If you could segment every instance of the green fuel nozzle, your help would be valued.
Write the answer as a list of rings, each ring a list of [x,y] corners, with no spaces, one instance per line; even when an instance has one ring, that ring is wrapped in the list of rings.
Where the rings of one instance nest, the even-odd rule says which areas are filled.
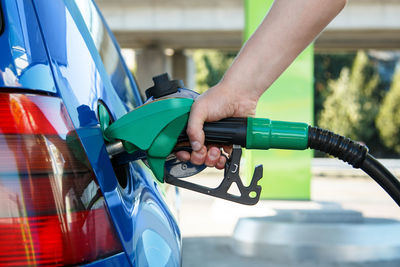
[[[166,97],[143,105],[111,123],[106,109],[100,102],[99,109],[100,126],[103,131],[104,139],[108,142],[107,149],[111,156],[117,156],[122,152],[134,153],[141,151],[145,153],[145,161],[158,181],[165,182],[206,194],[249,205],[257,203],[259,199],[261,188],[257,183],[262,177],[262,166],[257,166],[249,186],[244,186],[239,174],[240,161],[242,152],[241,147],[252,149],[268,149],[273,148],[296,149],[307,149],[307,135],[308,125],[303,123],[282,122],[259,118],[230,118],[204,124],[205,138],[206,143],[223,146],[229,145],[234,147],[225,168],[224,178],[220,186],[216,188],[209,188],[180,179],[194,174],[204,169],[205,166],[194,166],[189,162],[183,163],[173,157],[174,153],[180,150],[190,150],[189,146],[175,146],[179,144],[184,144],[189,141],[186,132],[186,127],[193,99],[189,98],[170,98]],[[230,194],[228,191],[232,183],[236,183],[240,192],[240,196]]]
[[[104,138],[112,143],[122,140],[122,146],[129,154],[139,150],[145,151],[147,155],[147,163],[157,179],[161,182],[164,182],[165,166],[165,162],[167,158],[171,153],[177,142],[179,136],[187,123],[188,117],[193,100],[184,98],[170,98],[149,103],[128,113],[107,127],[103,132]]]
[[[209,188],[180,179],[194,174],[204,169],[206,165],[196,166],[188,162],[181,162],[173,156],[176,151],[183,150],[191,151],[190,147],[176,144],[188,144],[188,137],[186,133],[186,127],[191,107],[198,94],[190,90],[184,89],[182,83],[178,81],[171,81],[168,75],[164,74],[153,78],[154,86],[146,91],[148,101],[143,105],[125,115],[114,122],[111,122],[107,108],[100,102],[98,112],[100,124],[105,139],[108,144],[106,149],[111,157],[117,157],[121,153],[131,153],[144,152],[145,156],[143,159],[152,171],[158,182],[165,182],[206,194],[249,205],[257,203],[260,196],[261,188],[257,183],[262,177],[262,166],[256,167],[249,186],[244,186],[239,174],[240,163],[242,148],[267,150],[271,148],[292,149],[307,149],[308,125],[303,123],[283,122],[260,118],[229,118],[214,122],[208,122],[204,124],[205,139],[206,143],[223,146],[233,146],[233,150],[226,164],[223,182],[216,188]],[[240,192],[239,196],[227,193],[233,182],[237,184]]]
[[[260,198],[261,187],[256,183],[262,178],[263,170],[261,165],[256,167],[249,185],[245,187],[239,175],[242,147],[249,149],[280,149],[303,150],[308,148],[317,149],[336,157],[350,164],[354,167],[363,169],[383,187],[400,206],[400,182],[368,153],[368,148],[347,138],[316,127],[312,127],[305,123],[274,121],[264,118],[229,118],[214,122],[204,123],[205,143],[223,146],[231,145],[233,150],[225,166],[224,178],[219,186],[215,188],[210,188],[181,179],[192,175],[204,169],[206,165],[196,166],[188,162],[180,162],[173,154],[181,149],[190,151],[191,147],[178,145],[189,142],[186,132],[186,127],[191,107],[198,93],[184,88],[180,81],[170,81],[167,73],[153,78],[154,86],[146,91],[148,99],[146,103],[111,123],[110,117],[104,105],[100,103],[98,112],[100,124],[110,157],[117,157],[121,153],[140,153],[129,160],[144,159],[158,181],[165,182],[205,194],[248,205],[256,204]],[[237,186],[241,194],[235,195],[228,192],[234,182]]]
[[[147,160],[150,167],[156,177],[160,182],[164,182],[165,170],[164,165],[167,158],[173,151],[177,143],[183,143],[188,141],[185,129],[193,100],[185,98],[166,98],[142,106],[125,115],[107,127],[104,131],[104,138],[113,143],[121,139],[125,151],[132,153],[137,150],[142,150],[147,152]],[[308,136],[308,124],[301,123],[277,121],[261,118],[229,118],[220,121],[209,123],[205,123],[204,127],[206,143],[218,145],[231,145],[235,144],[250,149],[261,149],[265,150],[270,148],[303,150],[307,148]]]

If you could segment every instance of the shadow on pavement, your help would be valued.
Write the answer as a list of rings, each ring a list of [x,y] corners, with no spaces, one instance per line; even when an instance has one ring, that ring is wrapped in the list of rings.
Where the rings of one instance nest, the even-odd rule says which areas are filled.
[[[281,262],[272,262],[264,259],[245,257],[237,255],[231,248],[232,240],[230,237],[221,236],[219,237],[191,237],[183,238],[183,253],[182,266],[185,267],[242,267],[258,267],[262,266],[271,267],[347,267],[396,267],[400,266],[400,261],[394,261],[386,262],[382,261],[378,262],[360,263],[310,262],[303,262],[287,263],[284,258]]]

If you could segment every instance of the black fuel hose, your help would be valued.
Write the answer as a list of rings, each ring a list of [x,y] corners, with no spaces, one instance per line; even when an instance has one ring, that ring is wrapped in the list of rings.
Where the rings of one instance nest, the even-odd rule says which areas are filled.
[[[400,181],[392,174],[369,153],[367,146],[354,141],[349,138],[339,135],[327,130],[316,127],[308,126],[308,142],[307,147],[321,151],[338,158],[356,168],[360,168],[379,184],[391,197],[400,207]],[[229,118],[215,122],[208,122],[204,124],[205,142],[212,144],[227,145],[236,144],[246,147],[247,122],[247,118]],[[188,141],[188,137],[186,133],[186,129],[184,129],[178,139],[178,143]]]
[[[371,155],[367,154],[365,159],[362,164],[361,169],[365,172],[377,182],[392,198],[400,207],[400,184],[397,178],[391,173],[379,162]]]
[[[351,165],[355,168],[360,168],[378,183],[391,197],[400,207],[400,184],[399,180],[371,155],[368,152],[368,148],[364,145],[358,143],[348,138],[320,128],[310,126],[308,133],[308,147],[312,149],[316,149],[338,158]]]

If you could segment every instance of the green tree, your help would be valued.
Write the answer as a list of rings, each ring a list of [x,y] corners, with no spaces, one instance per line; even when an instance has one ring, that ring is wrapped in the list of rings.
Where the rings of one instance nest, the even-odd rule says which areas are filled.
[[[196,89],[199,93],[203,93],[205,91],[210,87],[218,83],[223,76],[225,72],[229,67],[235,57],[236,53],[214,50],[197,50],[194,54],[194,58],[196,66]]]
[[[351,69],[347,68],[343,68],[337,80],[331,80],[328,82],[329,94],[325,100],[323,109],[320,115],[319,125],[323,127],[356,140],[361,141],[373,146],[378,136],[375,124],[375,119],[379,111],[379,104],[382,97],[379,88],[379,75],[374,64],[369,59],[367,55],[364,51],[358,51]]]
[[[314,115],[315,121],[319,121],[319,116],[323,107],[324,102],[326,98],[330,93],[327,81],[332,80],[338,79],[341,72],[344,67],[350,68],[352,66],[354,59],[356,55],[356,52],[334,53],[324,53],[316,52],[314,58],[314,86],[315,90],[314,99]]]
[[[398,68],[393,80],[391,87],[389,91],[384,98],[378,115],[376,121],[377,126],[381,138],[386,147],[400,154],[400,68]]]

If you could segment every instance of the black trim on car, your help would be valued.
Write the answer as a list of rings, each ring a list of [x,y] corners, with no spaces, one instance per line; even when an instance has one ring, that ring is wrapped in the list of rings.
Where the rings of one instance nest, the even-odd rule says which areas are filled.
[[[5,24],[4,21],[3,13],[2,8],[1,1],[0,3],[0,35],[3,33]]]

